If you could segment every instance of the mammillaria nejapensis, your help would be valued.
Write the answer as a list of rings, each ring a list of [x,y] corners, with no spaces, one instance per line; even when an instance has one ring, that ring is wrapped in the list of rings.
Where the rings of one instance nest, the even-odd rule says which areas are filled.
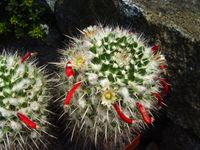
[[[47,128],[48,123],[47,120],[47,112],[46,108],[49,97],[47,90],[47,82],[46,75],[44,75],[44,67],[38,68],[37,69],[35,61],[25,61],[31,54],[30,52],[26,53],[22,58],[17,57],[17,53],[13,55],[8,53],[4,51],[0,56],[0,149],[37,149],[32,146],[34,145],[39,149],[37,146],[38,142],[46,143],[41,140],[43,134]]]
[[[59,66],[62,66],[61,73],[61,77],[65,77],[64,83],[62,85],[63,91],[67,92],[64,101],[62,98],[62,104],[68,114],[69,125],[72,130],[72,137],[76,131],[82,135],[84,134],[96,143],[99,137],[109,140],[118,141],[122,137],[129,137],[131,129],[141,130],[147,125],[152,125],[154,118],[151,112],[159,109],[163,104],[162,95],[168,91],[168,85],[164,78],[162,77],[166,70],[166,61],[163,55],[158,50],[158,45],[148,46],[145,44],[145,40],[140,36],[124,29],[98,26],[91,26],[81,31],[82,35],[78,38],[72,38],[73,40],[71,44],[67,49],[63,51],[63,57]]]

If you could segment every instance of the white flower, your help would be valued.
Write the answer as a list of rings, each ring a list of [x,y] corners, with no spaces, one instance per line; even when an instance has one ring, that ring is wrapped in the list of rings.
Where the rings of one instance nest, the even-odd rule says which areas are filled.
[[[116,103],[117,97],[116,96],[116,92],[112,89],[106,88],[106,89],[102,91],[102,98],[101,96],[102,101],[101,104],[106,105],[108,107],[110,107],[115,101]]]

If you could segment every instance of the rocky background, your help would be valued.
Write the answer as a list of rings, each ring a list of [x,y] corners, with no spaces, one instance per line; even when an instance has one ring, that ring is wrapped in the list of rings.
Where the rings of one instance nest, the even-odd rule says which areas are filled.
[[[46,64],[53,61],[58,61],[58,56],[57,51],[68,43],[69,39],[63,35],[67,34],[71,36],[78,36],[78,29],[82,29],[90,25],[101,23],[105,25],[110,25],[114,26],[119,25],[139,33],[143,33],[149,43],[158,42],[161,46],[161,50],[165,55],[169,65],[167,78],[170,85],[170,93],[165,97],[166,107],[160,111],[159,116],[156,120],[154,126],[143,132],[141,142],[137,149],[140,150],[200,150],[200,74],[200,0],[128,0],[53,0],[40,0],[42,4],[46,6],[47,10],[45,20],[50,29],[46,41],[42,43],[31,41],[16,41],[11,38],[7,39],[0,37],[0,47],[14,50],[19,49],[22,53],[29,50],[38,52],[38,55],[40,64]],[[53,150],[75,149],[74,146],[75,143],[69,141],[67,137],[62,132],[61,123],[57,121],[56,116],[52,116],[51,121],[59,127],[57,129],[53,129],[55,134],[58,138],[52,141],[53,145],[49,145],[48,149]],[[49,73],[56,68],[50,64],[48,67]],[[91,143],[86,149],[96,149]],[[50,106],[54,112],[59,113],[59,110],[55,109]],[[78,145],[76,149],[82,149]]]

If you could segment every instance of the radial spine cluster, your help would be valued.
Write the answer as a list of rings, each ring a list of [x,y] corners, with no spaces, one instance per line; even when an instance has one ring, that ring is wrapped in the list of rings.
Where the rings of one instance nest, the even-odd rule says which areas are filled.
[[[47,125],[47,112],[46,108],[48,97],[47,88],[46,86],[47,82],[46,77],[44,73],[43,67],[37,69],[35,61],[27,61],[25,60],[32,54],[29,52],[21,58],[19,58],[16,53],[15,55],[9,54],[4,51],[0,56],[0,149],[12,149],[12,147],[19,149],[24,149],[29,146],[30,146],[31,141],[35,146],[39,140],[40,142],[43,131],[45,132]],[[14,145],[18,145],[18,147],[12,146]],[[29,144],[26,143],[29,142]]]
[[[142,37],[132,33],[128,30],[123,29],[98,26],[91,26],[81,31],[81,38],[74,38],[70,47],[63,51],[63,57],[60,64],[62,66],[61,73],[65,83],[63,83],[61,87],[65,92],[67,91],[63,104],[69,115],[69,124],[72,129],[72,138],[78,128],[79,133],[84,133],[97,143],[98,136],[105,138],[105,140],[115,138],[115,142],[119,140],[123,137],[131,135],[130,129],[134,128],[139,130],[143,129],[146,125],[152,125],[154,118],[151,112],[159,109],[163,104],[162,95],[168,91],[168,84],[162,76],[166,71],[166,61],[163,55],[158,50],[158,45],[147,46],[144,39]]]

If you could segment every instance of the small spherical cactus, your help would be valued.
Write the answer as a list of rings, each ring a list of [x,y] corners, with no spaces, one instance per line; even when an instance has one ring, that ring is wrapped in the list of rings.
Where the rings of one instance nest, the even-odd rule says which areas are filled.
[[[132,33],[128,30],[123,29],[98,26],[91,26],[81,31],[81,38],[73,38],[73,41],[70,47],[63,51],[63,57],[60,64],[62,66],[61,77],[65,77],[65,81],[62,85],[63,91],[67,91],[66,96],[62,104],[68,113],[73,136],[75,131],[77,131],[81,134],[83,133],[96,143],[98,139],[98,136],[111,140],[117,142],[122,137],[126,137],[131,135],[130,130],[133,129],[140,130],[153,123],[154,118],[151,112],[159,109],[163,104],[162,95],[168,91],[168,84],[162,76],[166,70],[166,61],[164,57],[158,50],[158,45],[148,46],[146,44],[142,38],[136,34]]]
[[[7,53],[4,51],[0,56],[0,149],[14,149],[13,146],[17,149],[32,149],[34,144],[37,148],[38,141],[45,143],[46,142],[41,141],[43,133],[46,133],[47,123],[48,125],[47,118],[48,111],[46,110],[47,102],[49,96],[47,90],[47,82],[43,67],[37,69],[35,61],[31,61],[27,62],[26,60],[31,54],[30,52],[26,53],[21,59],[16,54],[12,55]]]

